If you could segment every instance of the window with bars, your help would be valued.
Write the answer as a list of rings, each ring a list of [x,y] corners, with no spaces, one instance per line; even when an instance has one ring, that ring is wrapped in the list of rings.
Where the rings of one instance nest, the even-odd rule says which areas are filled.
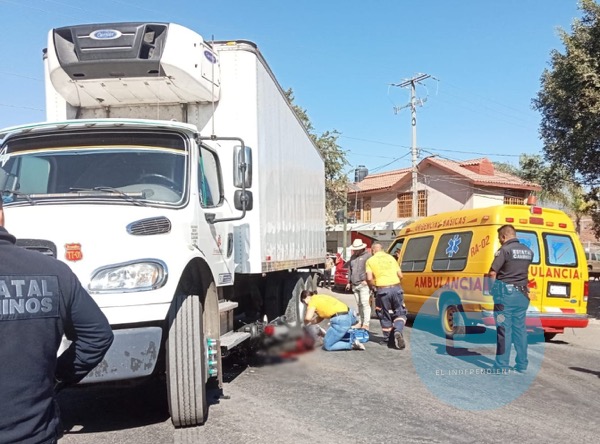
[[[405,218],[412,217],[412,192],[405,193],[401,193],[397,195],[397,218]],[[427,215],[427,192],[423,190],[418,191],[417,214],[418,217],[423,217]]]
[[[504,204],[512,204],[523,205],[525,201],[526,197],[525,195],[525,191],[517,190],[505,190],[504,197]]]

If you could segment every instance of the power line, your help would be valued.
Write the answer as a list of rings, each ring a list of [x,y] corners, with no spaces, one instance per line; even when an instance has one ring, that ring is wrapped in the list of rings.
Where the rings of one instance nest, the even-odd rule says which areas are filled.
[[[10,76],[27,79],[36,81],[43,82],[43,79],[38,78],[25,75],[21,74],[13,73],[4,71],[0,71],[0,75],[5,75]]]
[[[0,106],[5,107],[11,108],[24,109],[38,111],[44,112],[44,110],[39,108],[29,107],[25,106],[15,105],[0,103]]]
[[[519,113],[527,114],[522,109],[518,109],[514,107],[507,105],[495,100],[485,96],[471,92],[470,93],[482,99],[496,104],[500,106]],[[442,82],[445,84],[462,92],[462,88],[459,87],[448,82]]]
[[[427,153],[431,155],[437,155],[436,153],[429,150],[433,150],[441,152],[447,152],[461,154],[471,154],[487,156],[492,157],[513,157],[520,158],[521,154],[504,154],[490,153],[482,152],[468,151],[452,150],[436,148],[421,148],[422,151]]]

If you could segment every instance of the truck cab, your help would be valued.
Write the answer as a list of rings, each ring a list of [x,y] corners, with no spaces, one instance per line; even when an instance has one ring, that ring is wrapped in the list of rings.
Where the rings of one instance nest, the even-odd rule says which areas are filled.
[[[304,289],[316,290],[317,270],[325,258],[325,176],[323,159],[255,44],[247,41],[207,42],[193,30],[171,23],[135,22],[75,25],[50,30],[44,55],[47,121],[0,130],[0,186],[8,230],[18,238],[20,245],[52,256],[68,264],[108,318],[116,338],[103,361],[81,383],[130,380],[166,373],[169,408],[175,427],[203,424],[207,413],[206,384],[213,379],[222,387],[221,357],[243,347],[251,348],[266,337],[269,323],[292,325],[299,331],[304,312],[299,296]]]

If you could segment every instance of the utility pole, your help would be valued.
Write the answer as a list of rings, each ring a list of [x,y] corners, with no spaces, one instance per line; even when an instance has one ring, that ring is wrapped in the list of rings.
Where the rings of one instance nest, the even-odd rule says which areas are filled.
[[[412,158],[412,218],[415,219],[418,215],[418,176],[417,171],[418,157],[418,153],[416,137],[417,134],[416,129],[417,122],[416,115],[417,100],[416,99],[416,84],[431,77],[429,74],[420,74],[412,78],[404,81],[398,84],[392,84],[392,86],[403,87],[411,86],[411,97],[410,104],[399,108],[395,108],[396,112],[405,107],[411,107],[412,143],[411,150]],[[420,101],[418,105],[422,105],[423,101]]]

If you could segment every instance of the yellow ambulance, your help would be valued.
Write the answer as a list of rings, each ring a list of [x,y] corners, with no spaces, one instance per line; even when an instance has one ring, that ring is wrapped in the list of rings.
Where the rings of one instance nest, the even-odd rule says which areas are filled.
[[[402,280],[406,306],[410,315],[424,314],[438,316],[443,333],[448,337],[465,332],[465,326],[480,324],[493,325],[493,302],[489,292],[487,276],[496,251],[500,246],[497,231],[502,225],[510,224],[515,227],[519,241],[534,251],[534,259],[529,269],[530,306],[527,313],[528,329],[543,329],[545,339],[549,340],[568,327],[582,328],[588,326],[587,305],[589,286],[585,253],[570,218],[562,211],[534,206],[516,205],[502,205],[492,207],[444,213],[422,218],[402,229],[387,251],[391,254],[399,253],[398,259],[404,276]]]

